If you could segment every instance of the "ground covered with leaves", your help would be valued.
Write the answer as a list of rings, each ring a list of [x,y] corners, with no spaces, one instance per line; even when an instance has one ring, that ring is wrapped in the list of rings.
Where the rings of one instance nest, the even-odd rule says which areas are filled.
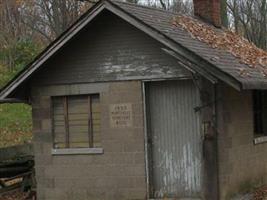
[[[17,190],[10,192],[0,196],[0,200],[26,200],[33,199],[28,197],[30,196],[29,193],[25,193],[20,191],[21,190]]]
[[[262,188],[261,188],[255,191],[253,195],[254,199],[252,200],[267,200],[267,186]]]
[[[23,104],[0,104],[0,148],[26,143],[30,142],[32,138],[32,132],[31,107],[27,105]]]

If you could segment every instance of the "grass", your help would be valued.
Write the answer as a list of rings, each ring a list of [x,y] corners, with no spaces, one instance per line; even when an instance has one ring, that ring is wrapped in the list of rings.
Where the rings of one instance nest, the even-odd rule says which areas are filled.
[[[23,104],[0,104],[0,148],[26,143],[32,140],[32,126],[31,111],[31,107],[27,105]]]
[[[0,104],[0,148],[20,144],[31,141],[32,137],[32,129],[31,110],[30,106],[25,105],[21,104]],[[43,49],[43,45],[35,42],[26,37],[23,38],[15,44],[9,44],[2,48],[1,45],[0,52],[0,89],[18,73],[28,63]],[[8,60],[6,55],[12,55],[13,62],[13,66],[7,66]]]

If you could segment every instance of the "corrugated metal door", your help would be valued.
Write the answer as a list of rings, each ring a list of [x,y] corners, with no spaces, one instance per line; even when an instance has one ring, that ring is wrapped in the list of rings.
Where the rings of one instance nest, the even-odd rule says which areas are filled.
[[[199,106],[199,97],[198,92],[191,80],[186,80],[182,81],[173,81],[151,82],[146,86],[147,92],[148,124],[148,134],[151,148],[150,169],[150,185],[153,197],[154,198],[200,198],[202,189],[202,144],[199,114],[194,111],[195,107]]]

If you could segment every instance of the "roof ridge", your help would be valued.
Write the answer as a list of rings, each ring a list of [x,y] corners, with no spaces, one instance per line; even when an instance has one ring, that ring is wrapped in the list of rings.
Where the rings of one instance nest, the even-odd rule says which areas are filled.
[[[149,6],[147,5],[139,4],[128,2],[127,2],[120,0],[109,0],[112,2],[122,4],[132,5],[133,6],[140,7],[152,10],[155,10],[167,13],[169,14],[180,15],[188,16],[188,15],[177,12],[172,11],[168,10],[165,10],[161,8]]]
[[[222,28],[218,28],[207,22],[203,20],[196,16],[182,13],[180,12],[176,12],[162,9],[162,8],[153,7],[145,5],[138,4],[129,2],[127,2],[120,0],[106,0],[112,3],[115,3],[129,5],[146,9],[151,10],[162,11],[160,12],[171,14],[176,16],[173,17],[188,17],[192,19],[192,20],[196,20],[201,23],[205,24],[214,28],[218,30],[222,30]]]

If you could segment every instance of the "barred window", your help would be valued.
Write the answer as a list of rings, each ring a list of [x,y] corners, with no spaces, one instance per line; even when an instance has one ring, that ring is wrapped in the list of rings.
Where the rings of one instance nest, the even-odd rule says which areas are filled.
[[[53,111],[53,128],[54,144],[54,148],[58,149],[69,148],[97,148],[101,147],[100,119],[100,102],[98,93],[93,95],[66,96],[56,97],[52,97]]]

